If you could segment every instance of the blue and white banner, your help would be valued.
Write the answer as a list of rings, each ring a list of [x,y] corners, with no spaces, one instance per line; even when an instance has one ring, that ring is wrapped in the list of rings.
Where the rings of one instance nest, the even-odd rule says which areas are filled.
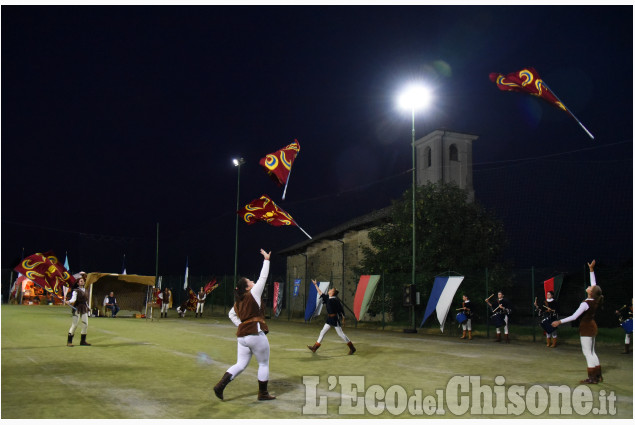
[[[445,321],[454,296],[458,288],[464,279],[464,276],[436,276],[423,319],[420,326],[421,328],[428,317],[435,311],[440,325],[441,332],[443,332]]]
[[[186,257],[186,264],[185,273],[184,284],[183,289],[186,290],[188,286],[189,265],[189,257]]]
[[[293,292],[293,296],[296,297],[299,295],[299,290],[301,282],[301,279],[295,279],[294,283]]]
[[[305,321],[310,321],[311,318],[316,317],[320,314],[322,309],[323,303],[319,299],[319,294],[312,282],[309,287],[305,312]],[[326,293],[331,282],[318,282],[319,289],[322,293]]]

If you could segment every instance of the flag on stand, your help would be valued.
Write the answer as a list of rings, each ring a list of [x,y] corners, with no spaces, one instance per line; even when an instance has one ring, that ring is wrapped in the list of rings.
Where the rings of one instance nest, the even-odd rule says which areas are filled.
[[[13,269],[22,274],[39,286],[49,292],[61,297],[63,291],[62,287],[75,283],[75,279],[59,261],[52,251],[43,254],[39,253],[34,254],[22,260],[19,265]]]
[[[122,275],[126,275],[127,274],[126,270],[125,259],[125,253],[123,256],[122,269],[121,275],[122,273]]]
[[[559,292],[563,282],[563,274],[560,274],[545,281],[544,282],[544,287],[545,299],[547,299],[547,292],[551,291],[554,295],[554,299],[558,299]]]
[[[354,305],[353,309],[355,316],[358,321],[361,320],[367,311],[379,281],[380,275],[361,275],[357,287],[354,299]]]
[[[68,256],[66,252],[65,257],[64,267],[70,274],[70,269],[69,265]]]
[[[188,285],[189,266],[189,257],[186,257],[186,263],[185,274],[183,290],[187,289]]]
[[[593,140],[595,138],[568,108],[564,104],[546,84],[540,77],[537,71],[533,67],[529,67],[516,72],[505,75],[498,73],[489,73],[489,79],[496,84],[500,91],[510,91],[526,93],[540,98],[564,111],[578,123]]]
[[[246,223],[250,225],[260,221],[265,222],[273,226],[296,226],[310,238],[311,238],[297,223],[288,213],[278,206],[275,203],[268,195],[262,195],[261,197],[253,200],[240,210],[236,212]]]
[[[284,282],[274,282],[274,288],[273,305],[274,317],[278,317],[281,311],[282,306],[282,302],[284,287]]]
[[[436,310],[438,320],[440,324],[441,333],[443,331],[445,321],[454,296],[457,290],[464,278],[464,276],[437,276],[435,279],[428,303],[420,327],[422,327],[427,318]]]
[[[279,150],[260,159],[259,163],[278,186],[285,186],[285,190],[282,199],[285,200],[286,188],[293,163],[297,156],[300,150],[300,146],[296,138],[294,142]]]

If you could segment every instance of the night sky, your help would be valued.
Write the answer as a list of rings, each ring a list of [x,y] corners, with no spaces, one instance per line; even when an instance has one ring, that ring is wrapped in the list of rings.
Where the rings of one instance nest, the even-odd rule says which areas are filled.
[[[159,275],[183,274],[187,256],[191,274],[233,274],[237,172],[231,161],[235,157],[246,158],[240,174],[240,206],[267,193],[312,236],[388,204],[410,186],[411,115],[395,106],[400,89],[412,80],[423,80],[434,90],[434,105],[416,115],[417,138],[439,128],[479,135],[473,146],[475,198],[504,222],[510,243],[506,256],[515,266],[581,266],[593,258],[612,264],[632,259],[633,236],[633,6],[286,6],[2,6],[2,228],[2,268],[11,268],[21,255],[52,250],[62,259],[67,252],[72,271],[120,272],[124,253],[128,273],[154,275],[157,222],[159,226]],[[259,248],[277,251],[308,239],[298,228],[239,223],[239,273],[251,273],[260,267]],[[488,77],[490,72],[510,73],[531,65],[596,138],[592,141],[570,116],[535,97],[499,91]],[[286,201],[258,164],[259,159],[298,138],[301,150],[291,172]],[[284,274],[284,265],[274,257],[274,269]]]

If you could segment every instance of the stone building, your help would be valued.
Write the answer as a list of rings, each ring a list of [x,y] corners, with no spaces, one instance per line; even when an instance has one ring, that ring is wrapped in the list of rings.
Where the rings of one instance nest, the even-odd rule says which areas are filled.
[[[307,241],[294,245],[277,253],[286,257],[286,270],[287,294],[291,294],[293,283],[296,279],[301,279],[298,297],[289,297],[292,316],[296,317],[303,314],[310,280],[327,281],[340,290],[340,299],[352,309],[354,296],[359,277],[352,269],[360,264],[362,257],[362,247],[371,245],[368,236],[370,230],[390,220],[391,206],[369,213],[328,230]],[[415,141],[416,181],[419,186],[431,182],[454,183],[468,191],[468,200],[474,200],[472,170],[472,142],[479,137],[474,135],[443,130],[436,130]]]

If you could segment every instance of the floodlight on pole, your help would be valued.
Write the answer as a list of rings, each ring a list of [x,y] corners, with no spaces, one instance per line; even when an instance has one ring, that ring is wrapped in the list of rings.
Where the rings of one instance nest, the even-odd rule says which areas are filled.
[[[416,164],[415,141],[415,111],[428,106],[431,101],[431,95],[430,91],[427,87],[420,85],[411,85],[404,90],[398,99],[398,103],[401,108],[411,111],[412,121],[411,143],[412,153],[412,269],[411,284],[415,286],[416,252],[416,234],[415,230],[416,226]],[[412,331],[416,332],[415,323],[415,312],[414,305],[411,307]]]
[[[236,206],[236,211],[238,211],[240,207],[239,201],[240,185],[240,167],[246,162],[242,157],[237,159],[235,157],[232,161],[234,166],[238,167],[237,189]],[[237,284],[237,264],[238,242],[238,214],[236,214],[235,239],[235,250],[234,273],[234,288]]]

